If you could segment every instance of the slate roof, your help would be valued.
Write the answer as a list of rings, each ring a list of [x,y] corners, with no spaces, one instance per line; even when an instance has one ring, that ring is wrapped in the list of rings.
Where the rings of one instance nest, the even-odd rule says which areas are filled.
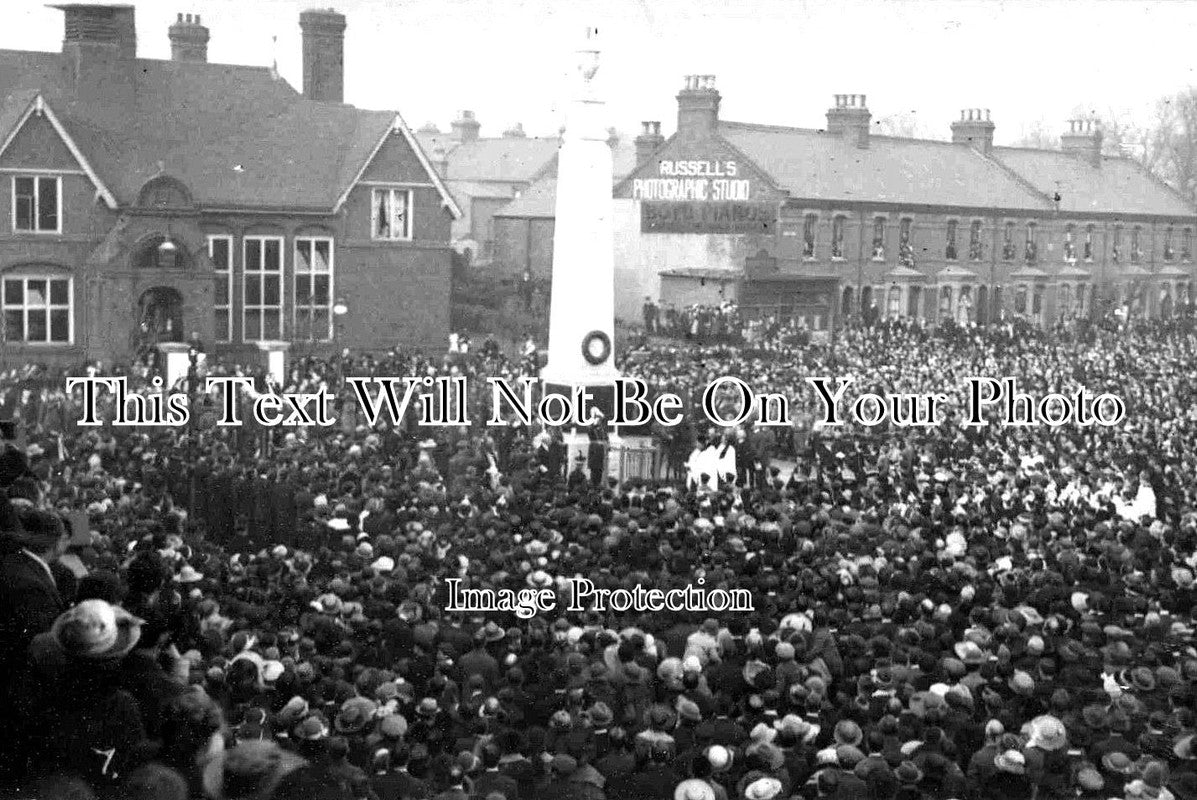
[[[483,182],[487,181],[525,183],[532,181],[551,159],[555,157],[561,141],[556,137],[516,137],[482,138],[469,142],[462,142],[453,138],[451,134],[417,132],[417,137],[426,152],[431,154],[438,146],[445,151],[447,158],[447,179],[453,181]]]
[[[718,134],[739,149],[794,198],[828,201],[867,201],[899,205],[914,205],[1049,210],[1053,207],[1046,197],[973,149],[946,142],[870,135],[867,148],[860,148],[838,136],[815,130],[719,121]]]
[[[556,217],[556,191],[557,159],[556,154],[551,163],[547,165],[542,175],[517,199],[503,208],[494,216],[502,218],[548,219]],[[636,168],[636,154],[634,145],[621,141],[613,150],[613,181],[618,184]]]
[[[348,105],[311,102],[266,67],[138,59],[128,72],[129,92],[116,89],[111,97],[81,96],[61,54],[0,50],[0,142],[10,134],[12,124],[28,106],[28,98],[40,93],[98,175],[123,205],[134,202],[145,181],[162,171],[184,182],[200,207],[221,208],[249,207],[325,211],[333,208],[397,118],[394,111],[366,111]]]
[[[1023,177],[1041,192],[1049,196],[1059,193],[1061,211],[1081,213],[1089,212],[1132,215],[1191,216],[1194,212],[1180,196],[1148,173],[1138,164],[1127,158],[1103,157],[1099,168],[1081,157],[1060,151],[1005,147],[994,147],[993,157]]]

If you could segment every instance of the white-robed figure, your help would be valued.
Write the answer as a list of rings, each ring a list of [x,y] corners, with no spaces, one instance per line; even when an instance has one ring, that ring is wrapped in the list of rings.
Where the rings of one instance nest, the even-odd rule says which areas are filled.
[[[687,462],[688,487],[692,489],[697,488],[713,491],[718,490],[720,480],[734,480],[736,473],[736,450],[730,439],[724,440],[717,439],[709,445],[705,440],[699,439]]]

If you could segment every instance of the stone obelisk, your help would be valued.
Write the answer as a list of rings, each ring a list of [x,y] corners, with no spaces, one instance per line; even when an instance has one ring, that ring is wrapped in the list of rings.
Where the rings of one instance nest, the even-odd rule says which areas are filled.
[[[580,386],[595,387],[595,396],[609,395],[613,380],[619,376],[614,366],[614,302],[613,163],[604,101],[600,98],[594,80],[600,65],[597,28],[588,28],[584,44],[578,49],[572,96],[568,106],[562,142],[559,152],[550,310],[550,326],[547,362],[541,374],[546,390],[568,393],[569,388]]]

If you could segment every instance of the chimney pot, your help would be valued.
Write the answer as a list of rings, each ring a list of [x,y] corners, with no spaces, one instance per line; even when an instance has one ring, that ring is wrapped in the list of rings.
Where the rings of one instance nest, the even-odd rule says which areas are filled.
[[[480,123],[478,123],[472,110],[462,110],[459,119],[451,123],[452,136],[459,141],[464,142],[469,142],[476,141],[479,137]]]
[[[677,97],[678,107],[678,131],[682,133],[692,132],[709,133],[715,130],[718,124],[718,115],[720,96],[715,87],[715,75],[710,75],[687,76],[686,87]]]
[[[643,126],[643,133],[634,140],[637,165],[648,161],[651,156],[664,142],[664,138],[660,133],[660,121],[644,121]]]
[[[303,83],[303,94],[311,100],[319,102],[342,103],[344,99],[344,33],[346,26],[346,18],[332,8],[325,10],[308,10],[301,13],[299,23],[302,31]]]
[[[171,57],[173,61],[207,62],[207,45],[210,37],[208,29],[200,25],[200,15],[187,14],[179,13],[177,22],[169,28],[168,35],[171,45]]]
[[[827,129],[829,133],[840,136],[861,148],[867,148],[871,115],[866,106],[866,96],[862,94],[835,94],[835,106],[827,111]]]
[[[952,140],[954,144],[964,144],[972,147],[984,155],[989,155],[992,151],[995,126],[990,119],[988,109],[973,107],[962,112],[961,119],[951,123]]]

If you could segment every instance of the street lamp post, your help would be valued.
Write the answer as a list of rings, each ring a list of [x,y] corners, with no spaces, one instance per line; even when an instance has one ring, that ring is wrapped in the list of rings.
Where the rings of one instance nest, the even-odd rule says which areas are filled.
[[[333,338],[334,350],[337,350],[340,338],[341,319],[348,313],[348,308],[342,298],[337,298],[332,308],[333,318]],[[337,352],[338,364],[338,391],[340,391],[340,385],[343,380],[344,365],[340,352]]]

